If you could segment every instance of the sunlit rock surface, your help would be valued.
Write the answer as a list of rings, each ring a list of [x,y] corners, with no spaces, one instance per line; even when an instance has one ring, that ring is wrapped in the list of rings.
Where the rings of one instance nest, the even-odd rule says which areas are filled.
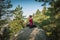
[[[19,33],[16,34],[14,39],[12,40],[46,40],[47,38],[45,33],[44,30],[36,28],[26,28],[22,29]]]

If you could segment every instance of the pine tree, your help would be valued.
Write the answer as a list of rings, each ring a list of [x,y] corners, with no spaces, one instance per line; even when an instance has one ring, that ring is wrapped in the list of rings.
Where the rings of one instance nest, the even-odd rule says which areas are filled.
[[[23,25],[24,19],[22,8],[20,5],[18,5],[13,12],[14,16],[14,17],[13,21],[10,22],[10,25],[9,25],[12,31],[13,34],[14,32],[14,34],[18,32],[20,29],[24,28],[24,23]]]
[[[0,20],[1,18],[4,14],[7,14],[5,13],[6,11],[6,10],[12,7],[11,0],[0,0]],[[3,12],[4,12],[4,13],[3,14]]]
[[[59,26],[60,26],[59,24],[60,24],[60,18],[59,17],[60,14],[59,14],[60,12],[59,11],[60,11],[60,5],[59,5],[60,4],[60,0],[50,0],[50,1],[48,1],[51,6],[51,7],[48,8],[47,12],[46,12],[46,15],[50,16],[50,18],[49,19],[47,19],[47,22],[50,22],[46,24],[46,21],[45,21],[45,25],[43,25],[45,29],[45,27],[47,28],[45,30],[47,30],[48,32],[50,32],[50,33],[48,33],[49,34],[51,33],[51,35],[49,36],[50,37],[49,39],[51,40],[60,40],[59,38],[60,36],[58,35],[60,30],[59,29],[60,28]],[[44,2],[44,4],[48,2],[40,0],[39,2],[41,1]],[[35,0],[38,1],[38,0]],[[44,24],[44,23],[41,23]],[[44,5],[43,5],[44,6]],[[42,21],[43,22],[43,21]],[[48,30],[49,30],[49,31]],[[53,36],[54,35],[54,36]]]
[[[22,17],[23,11],[22,10],[22,6],[21,8],[19,4],[14,11],[15,17],[15,19],[21,19]]]
[[[42,12],[44,15],[46,12],[46,6],[44,6]]]
[[[36,14],[37,15],[39,15],[41,13],[39,9],[37,9]]]

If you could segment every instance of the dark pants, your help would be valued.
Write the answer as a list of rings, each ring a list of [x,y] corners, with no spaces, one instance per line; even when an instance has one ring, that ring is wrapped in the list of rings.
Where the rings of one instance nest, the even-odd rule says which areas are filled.
[[[36,27],[36,25],[29,26],[31,25],[27,24],[27,27],[32,28]]]

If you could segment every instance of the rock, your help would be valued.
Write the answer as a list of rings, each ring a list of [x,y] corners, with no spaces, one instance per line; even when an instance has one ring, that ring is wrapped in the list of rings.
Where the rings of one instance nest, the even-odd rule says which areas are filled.
[[[14,39],[12,40],[46,40],[47,38],[44,30],[37,28],[26,28],[22,29],[19,33],[16,34]]]

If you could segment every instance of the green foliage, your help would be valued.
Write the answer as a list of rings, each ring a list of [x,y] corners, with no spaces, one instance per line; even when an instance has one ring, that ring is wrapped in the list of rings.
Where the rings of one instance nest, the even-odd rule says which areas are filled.
[[[23,16],[21,15],[23,14],[22,7],[21,8],[19,4],[14,11],[13,14],[15,15],[15,19],[22,20]]]
[[[39,9],[37,9],[36,14],[37,15],[39,15],[41,13]]]
[[[60,0],[53,0],[51,1],[52,0],[48,1],[50,3],[48,4],[52,6],[48,8],[49,9],[45,11],[47,12],[43,15],[49,16],[49,18],[45,20],[43,19],[40,23],[40,27],[41,25],[44,30],[45,30],[49,40],[60,40],[60,34],[59,36],[60,32],[59,34],[60,29],[59,31],[60,26],[59,28],[60,24],[59,26],[60,22],[60,17],[59,19],[60,15],[59,17],[60,13],[60,11],[59,13],[60,9],[59,11],[60,7],[59,3],[60,5]],[[45,6],[46,5],[47,2],[41,0],[38,2],[42,2],[40,1],[45,2],[42,4],[45,4],[45,5],[42,6]],[[37,1],[39,0],[35,0]],[[42,14],[43,14],[43,13],[42,12]],[[39,17],[40,17],[40,16],[39,15]],[[37,16],[37,18],[38,18],[38,17]]]
[[[37,10],[35,15],[33,16],[33,20],[36,22],[40,23],[44,20],[46,20],[51,17],[48,16],[44,14],[46,14],[46,7],[44,6],[43,10],[41,12],[38,10]]]
[[[13,22],[12,20],[9,25],[12,33],[14,34],[21,30],[24,26],[23,24],[24,20],[23,21],[24,17],[24,16],[21,15],[23,14],[22,7],[21,8],[19,4],[13,12],[15,20],[14,18]]]
[[[6,12],[6,9],[8,9],[12,7],[11,0],[4,0],[2,1],[0,0],[0,20],[2,15],[3,17],[3,15],[7,13],[3,13],[1,12]]]
[[[19,31],[21,31],[19,30],[23,28],[21,24],[21,21],[19,20],[13,20],[12,22],[11,20],[10,27],[11,32],[15,34],[16,33]]]
[[[0,26],[4,26],[2,25],[9,23],[5,20],[0,20]]]
[[[10,33],[11,33],[10,29],[6,27],[5,29],[4,27],[3,36],[3,40],[7,40],[10,39],[10,35],[11,37]]]

